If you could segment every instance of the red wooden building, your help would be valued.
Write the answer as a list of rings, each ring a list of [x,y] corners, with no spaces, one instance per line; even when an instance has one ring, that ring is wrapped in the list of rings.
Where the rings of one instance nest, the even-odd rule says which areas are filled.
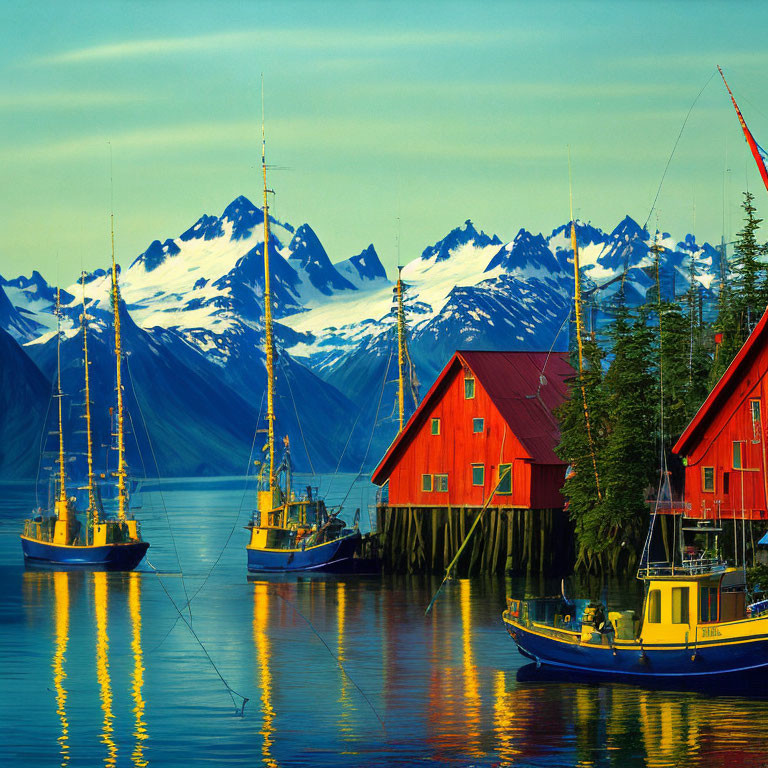
[[[564,499],[560,492],[564,479],[566,465],[553,452],[560,440],[558,424],[553,411],[567,396],[567,379],[576,375],[565,353],[459,351],[454,354],[402,431],[394,441],[373,473],[372,481],[380,486],[389,480],[389,507],[460,507],[464,508],[481,507],[497,484],[505,468],[511,464],[512,472],[491,501],[490,507],[520,509],[563,509]]]
[[[685,516],[704,519],[730,518],[768,519],[768,481],[766,449],[766,409],[768,405],[768,310],[756,327],[672,450],[683,458],[685,465]]]

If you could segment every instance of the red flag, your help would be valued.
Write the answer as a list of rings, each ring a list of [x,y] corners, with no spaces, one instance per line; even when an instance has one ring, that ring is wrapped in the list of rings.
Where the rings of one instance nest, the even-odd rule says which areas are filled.
[[[767,190],[768,190],[768,153],[758,145],[748,128],[723,73],[722,69],[718,66],[719,71],[730,96],[744,134]]]

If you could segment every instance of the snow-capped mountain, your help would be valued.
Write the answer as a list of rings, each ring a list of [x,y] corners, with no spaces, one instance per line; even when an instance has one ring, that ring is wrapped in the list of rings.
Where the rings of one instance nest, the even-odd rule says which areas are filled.
[[[263,316],[264,276],[263,211],[242,195],[227,206],[220,216],[203,215],[181,235],[154,240],[119,276],[132,366],[141,376],[141,402],[172,400],[164,405],[148,406],[160,432],[169,436],[165,455],[174,472],[242,471],[264,390]],[[393,287],[372,244],[354,256],[332,260],[308,223],[295,227],[270,217],[270,272],[278,356],[278,431],[290,434],[294,460],[300,468],[333,469],[346,444],[343,467],[356,470],[368,450],[367,465],[373,464],[394,434],[394,340]],[[465,222],[403,266],[411,352],[424,393],[456,348],[549,350],[567,348],[573,274],[570,222],[545,235],[522,230],[508,243]],[[622,288],[629,303],[640,303],[653,283],[652,236],[628,216],[609,234],[585,222],[576,222],[583,290],[593,306],[589,320],[600,327],[601,309]],[[55,329],[52,287],[35,271],[31,278],[0,279],[0,323],[50,377]],[[705,300],[713,297],[719,270],[720,252],[688,235],[679,241],[664,233],[657,238],[661,253],[662,290],[667,297],[686,292],[692,272]],[[110,271],[97,270],[86,278],[85,292],[97,339],[101,332],[105,362],[108,357]],[[76,360],[79,342],[70,343],[79,330],[82,287],[74,280],[62,293],[67,355]],[[183,436],[185,450],[176,459],[172,454],[180,423],[187,419],[193,424]],[[106,361],[100,395],[110,397],[110,366]],[[153,377],[153,363],[163,372]]]

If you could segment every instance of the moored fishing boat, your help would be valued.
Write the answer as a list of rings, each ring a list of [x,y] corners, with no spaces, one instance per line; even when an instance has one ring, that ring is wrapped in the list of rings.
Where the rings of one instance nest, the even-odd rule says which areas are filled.
[[[270,282],[269,253],[269,215],[264,126],[262,125],[263,214],[264,222],[264,307],[267,389],[267,409],[268,461],[262,464],[257,493],[257,507],[247,527],[250,531],[250,540],[247,546],[247,569],[252,572],[272,572],[277,573],[314,570],[344,569],[349,566],[360,544],[361,535],[356,524],[350,529],[338,517],[341,508],[330,514],[323,500],[309,487],[298,497],[292,486],[292,471],[288,438],[284,438],[285,452],[279,467],[275,461],[275,400],[274,347]]]
[[[119,299],[113,236],[112,261],[112,308],[114,313],[117,399],[115,417],[118,462],[116,471],[117,515],[108,515],[104,509],[95,480],[91,426],[89,371],[87,336],[87,316],[84,293],[81,326],[83,338],[84,386],[88,477],[86,487],[88,502],[83,521],[79,520],[74,497],[69,497],[67,490],[65,444],[63,428],[61,370],[61,339],[59,295],[57,290],[57,387],[55,396],[58,403],[58,472],[55,478],[55,498],[52,509],[46,515],[41,509],[25,521],[21,542],[26,563],[47,566],[71,566],[110,570],[133,570],[146,554],[149,543],[142,540],[139,523],[129,511],[124,434],[122,376],[122,348],[120,332]]]

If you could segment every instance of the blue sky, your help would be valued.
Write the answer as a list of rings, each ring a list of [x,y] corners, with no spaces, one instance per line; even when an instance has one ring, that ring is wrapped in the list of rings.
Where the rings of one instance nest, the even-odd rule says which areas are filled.
[[[335,262],[353,255],[373,241],[387,267],[395,264],[398,217],[403,261],[469,218],[486,231],[510,240],[521,226],[545,233],[568,219],[567,145],[571,146],[577,214],[609,229],[626,213],[644,222],[686,112],[718,63],[722,65],[756,139],[767,144],[768,4],[691,2],[635,3],[393,2],[67,2],[6,3],[1,5],[0,164],[3,168],[0,273],[7,277],[39,268],[50,279],[70,283],[81,267],[103,266],[109,254],[109,141],[114,155],[114,198],[118,259],[127,264],[154,239],[177,236],[204,213],[218,214],[239,193],[259,202],[260,74],[264,72],[269,161],[286,169],[272,172],[276,216],[295,224],[310,222]],[[768,215],[768,201],[718,76],[709,82],[690,117],[658,201],[659,228],[715,240],[738,229],[738,199],[746,185],[756,192],[759,211]]]

